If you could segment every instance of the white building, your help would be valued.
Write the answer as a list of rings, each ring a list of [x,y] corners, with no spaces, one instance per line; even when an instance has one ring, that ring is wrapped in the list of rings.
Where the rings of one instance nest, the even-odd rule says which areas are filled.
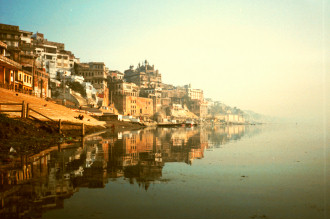
[[[33,32],[26,31],[22,30],[20,30],[21,35],[20,39],[21,38],[22,43],[32,44],[30,43],[32,43],[32,39],[31,38],[33,34]]]
[[[203,94],[203,90],[199,89],[195,89],[191,88],[191,84],[187,85],[185,85],[186,91],[188,95],[188,97],[192,100],[196,100],[203,101],[204,97]]]
[[[82,82],[82,84],[85,88],[86,92],[86,95],[87,99],[94,99],[96,103],[98,102],[97,91],[90,82]]]
[[[43,34],[37,33],[31,36],[31,39],[33,39],[33,43],[35,47],[35,52],[38,57],[37,60],[46,69],[47,74],[48,72],[51,78],[56,78],[56,75],[59,70],[71,72],[75,61],[78,61],[70,51],[64,50],[64,44],[62,43],[52,42],[44,39]]]

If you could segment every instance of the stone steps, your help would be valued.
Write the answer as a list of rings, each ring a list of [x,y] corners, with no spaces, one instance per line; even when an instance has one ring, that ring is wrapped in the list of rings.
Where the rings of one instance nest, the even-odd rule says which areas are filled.
[[[76,112],[64,106],[44,100],[44,99],[25,94],[15,92],[1,88],[0,89],[0,103],[20,103],[25,100],[25,103],[29,103],[29,107],[41,113],[54,120],[70,121],[71,122],[81,123],[82,121],[75,118],[80,114],[84,114],[84,118],[83,122],[88,125],[105,125],[105,122],[97,120],[87,114],[83,113]],[[20,106],[2,106],[2,109],[18,109]],[[11,116],[20,116],[20,113],[10,113]],[[32,112],[34,117],[41,118],[41,116],[36,117],[36,113]]]

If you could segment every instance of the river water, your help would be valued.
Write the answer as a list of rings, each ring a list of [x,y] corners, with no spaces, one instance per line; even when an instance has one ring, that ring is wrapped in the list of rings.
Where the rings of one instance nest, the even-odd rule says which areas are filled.
[[[139,218],[288,218],[292,219],[315,218],[325,219],[330,217],[329,193],[330,183],[328,139],[324,138],[325,133],[322,127],[293,124],[289,125],[223,126],[216,127],[168,128],[149,129],[117,133],[109,132],[96,133],[84,138],[83,142],[76,144],[65,144],[52,147],[38,154],[19,158],[19,162],[0,165],[1,181],[1,199],[0,218]]]

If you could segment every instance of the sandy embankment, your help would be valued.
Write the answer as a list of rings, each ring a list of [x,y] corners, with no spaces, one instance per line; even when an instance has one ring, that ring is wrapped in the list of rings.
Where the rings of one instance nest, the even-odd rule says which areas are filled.
[[[78,124],[85,123],[85,133],[87,134],[106,129],[109,129],[113,132],[144,128],[140,125],[127,122],[113,121],[100,121],[83,112],[78,112],[52,102],[32,96],[15,92],[0,88],[0,103],[22,103],[22,101],[29,104],[29,107],[41,113],[55,121],[53,122],[49,121],[45,122],[40,122],[29,119],[24,119],[20,118],[20,113],[9,113],[8,115],[0,114],[0,156],[8,155],[10,148],[13,147],[17,153],[35,153],[48,147],[53,146],[66,139],[73,141],[81,139],[81,126],[69,125],[63,123],[63,134],[59,134],[58,129],[58,121],[70,122]],[[0,109],[17,109],[22,106],[7,106],[3,105]],[[46,119],[36,113],[30,111],[31,115],[39,119],[46,121]],[[84,115],[83,121],[76,118],[80,115]]]

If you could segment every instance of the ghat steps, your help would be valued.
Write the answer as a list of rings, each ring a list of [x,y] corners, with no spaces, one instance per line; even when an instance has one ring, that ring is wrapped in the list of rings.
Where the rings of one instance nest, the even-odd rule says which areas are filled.
[[[99,121],[85,113],[80,113],[61,105],[48,101],[44,99],[29,95],[16,92],[2,88],[0,88],[0,103],[20,103],[25,100],[25,103],[29,103],[29,107],[41,113],[54,120],[59,120],[73,122],[77,123],[81,123],[82,121],[75,118],[80,114],[83,114],[84,116],[83,122],[87,125],[101,125],[101,126],[105,125],[105,122]],[[10,106],[12,105],[6,106],[4,105],[0,107],[3,109],[17,109],[19,106]],[[10,113],[10,115],[19,117],[21,113]],[[42,119],[42,117],[32,114],[36,117]]]

